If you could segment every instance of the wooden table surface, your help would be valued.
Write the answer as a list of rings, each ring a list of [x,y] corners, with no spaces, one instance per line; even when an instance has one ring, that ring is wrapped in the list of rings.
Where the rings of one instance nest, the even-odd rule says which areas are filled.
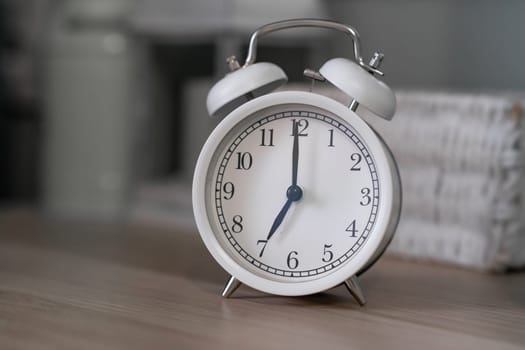
[[[362,278],[362,285],[368,298],[367,307],[358,306],[343,287],[308,297],[275,297],[241,286],[232,299],[222,299],[219,294],[228,276],[210,257],[196,233],[124,224],[98,224],[49,220],[33,211],[5,210],[0,213],[0,349],[338,349],[525,349],[525,274],[489,275],[434,265],[409,263],[389,258],[383,259]]]

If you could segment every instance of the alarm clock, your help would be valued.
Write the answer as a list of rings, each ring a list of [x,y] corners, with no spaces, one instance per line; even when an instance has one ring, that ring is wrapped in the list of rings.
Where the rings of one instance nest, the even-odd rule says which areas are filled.
[[[332,21],[313,19],[294,19],[263,25],[251,35],[246,62],[242,65],[233,57],[226,59],[231,71],[210,89],[207,99],[207,108],[212,117],[223,118],[204,144],[197,162],[193,180],[192,197],[195,220],[201,237],[212,256],[231,275],[221,295],[228,298],[242,283],[266,293],[290,296],[313,294],[344,284],[360,305],[367,303],[357,277],[372,266],[385,250],[393,236],[400,216],[401,187],[396,163],[384,140],[355,112],[360,104],[377,116],[389,120],[394,116],[396,101],[392,90],[373,75],[384,75],[378,68],[383,56],[377,52],[367,64],[361,56],[359,34],[353,27]],[[317,71],[305,69],[305,75],[313,81],[332,85],[351,98],[351,103],[345,104],[313,91],[273,91],[288,81],[283,70],[273,63],[255,61],[258,38],[271,32],[297,27],[315,27],[333,29],[347,34],[352,41],[354,60],[343,58],[330,59]]]

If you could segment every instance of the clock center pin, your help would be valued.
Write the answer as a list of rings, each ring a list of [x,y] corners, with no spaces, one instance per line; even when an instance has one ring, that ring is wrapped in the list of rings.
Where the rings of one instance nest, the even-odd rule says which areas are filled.
[[[288,199],[293,202],[299,201],[302,197],[303,196],[303,192],[301,188],[300,187],[296,185],[291,185],[287,190],[287,194],[286,194]]]

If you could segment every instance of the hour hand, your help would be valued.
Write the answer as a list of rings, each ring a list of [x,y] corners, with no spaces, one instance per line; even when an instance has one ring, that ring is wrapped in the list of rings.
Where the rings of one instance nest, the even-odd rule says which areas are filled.
[[[290,208],[293,201],[289,199],[288,199],[285,204],[280,211],[274,221],[268,234],[267,239],[268,240],[271,238],[283,221],[286,214]]]
[[[267,240],[269,240],[283,221],[286,214],[290,208],[293,202],[298,201],[302,198],[302,189],[298,186],[291,185],[287,190],[287,200],[286,202],[278,214],[274,221],[267,237]]]

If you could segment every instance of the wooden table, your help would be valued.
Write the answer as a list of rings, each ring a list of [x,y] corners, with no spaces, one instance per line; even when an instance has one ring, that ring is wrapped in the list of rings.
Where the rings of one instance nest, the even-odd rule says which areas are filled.
[[[404,262],[390,258],[383,259],[361,279],[369,304],[360,308],[342,286],[318,295],[302,297],[272,297],[242,286],[231,299],[222,299],[219,294],[228,276],[210,257],[196,233],[121,224],[96,224],[85,222],[63,222],[47,219],[33,211],[5,210],[0,213],[0,349],[7,349],[335,349],[525,349],[525,274],[488,275],[451,268]]]

